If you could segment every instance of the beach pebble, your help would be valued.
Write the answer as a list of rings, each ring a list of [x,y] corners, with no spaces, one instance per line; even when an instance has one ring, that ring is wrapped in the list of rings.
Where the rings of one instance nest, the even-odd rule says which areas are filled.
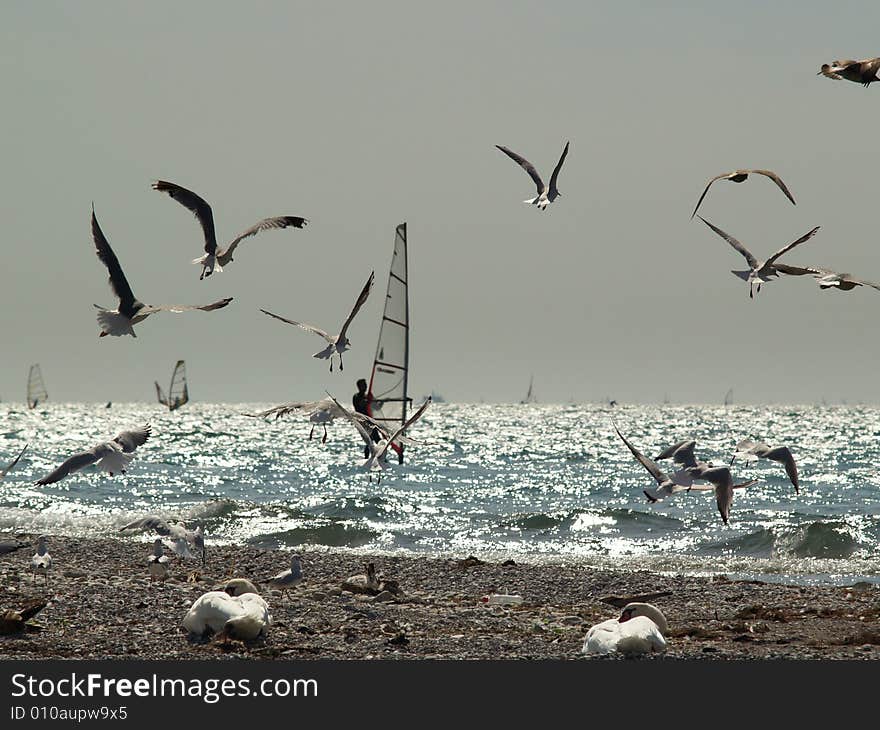
[[[385,590],[374,596],[372,600],[375,602],[387,602],[395,600],[395,596],[391,591]]]

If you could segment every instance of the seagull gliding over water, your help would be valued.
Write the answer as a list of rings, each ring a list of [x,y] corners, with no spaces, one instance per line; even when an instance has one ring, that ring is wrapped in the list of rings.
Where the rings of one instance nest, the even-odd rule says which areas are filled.
[[[567,142],[558,162],[552,173],[549,184],[545,185],[535,167],[526,159],[506,147],[499,145],[494,145],[500,150],[520,165],[528,174],[536,185],[538,195],[534,198],[522,202],[537,205],[540,210],[544,210],[548,204],[554,202],[561,194],[557,187],[557,178],[569,149],[569,142]]]

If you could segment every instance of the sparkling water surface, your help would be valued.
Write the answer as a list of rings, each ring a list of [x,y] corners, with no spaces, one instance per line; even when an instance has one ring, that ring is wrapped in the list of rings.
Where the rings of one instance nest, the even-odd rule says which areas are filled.
[[[242,542],[265,547],[312,549],[341,547],[371,552],[406,552],[425,555],[581,563],[599,567],[696,574],[718,574],[802,583],[848,584],[860,580],[880,583],[880,409],[866,406],[658,406],[433,404],[410,434],[421,442],[410,447],[403,467],[394,460],[378,485],[361,469],[363,444],[349,423],[331,423],[326,445],[304,416],[269,422],[245,416],[272,404],[190,404],[172,413],[155,404],[49,404],[30,412],[21,405],[0,403],[0,464],[8,464],[28,441],[29,451],[0,484],[0,530],[95,536],[114,535],[127,521],[150,514],[202,525],[213,542]],[[648,504],[641,490],[656,486],[613,431],[612,418],[634,445],[649,457],[683,438],[695,437],[697,458],[727,464],[737,441],[749,437],[791,447],[799,466],[802,493],[796,496],[781,464],[774,462],[733,463],[735,480],[760,479],[758,485],[736,491],[729,526],[722,524],[711,492],[683,493],[657,504]],[[33,484],[72,454],[147,421],[153,425],[153,437],[137,451],[128,473],[111,477],[91,466],[43,488]]]

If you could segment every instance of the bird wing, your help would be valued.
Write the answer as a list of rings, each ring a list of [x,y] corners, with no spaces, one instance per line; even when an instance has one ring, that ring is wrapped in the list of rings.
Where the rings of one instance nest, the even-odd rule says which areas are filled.
[[[695,445],[695,441],[688,439],[674,444],[663,451],[653,459],[656,461],[667,459],[674,456],[677,451],[690,444],[691,451]]]
[[[292,216],[282,216],[278,217],[267,218],[260,221],[241,233],[231,241],[223,252],[224,255],[231,255],[242,240],[265,230],[276,229],[283,229],[292,226],[298,228],[303,228],[308,221],[305,218]]]
[[[799,493],[799,481],[797,467],[795,460],[789,448],[785,446],[781,446],[770,450],[766,453],[765,458],[783,463],[787,474],[791,482],[795,489],[796,494]]]
[[[756,268],[758,264],[757,260],[751,252],[736,239],[715,226],[700,216],[697,216],[708,226],[726,241],[744,257],[751,268]]]
[[[717,175],[711,179],[710,179],[705,188],[699,199],[697,204],[692,214],[691,219],[695,216],[699,208],[711,185],[717,180],[724,178],[729,177],[731,173],[722,173],[724,174]]]
[[[196,310],[207,311],[211,311],[225,307],[234,299],[230,297],[205,305],[190,305],[174,304],[152,305],[145,305],[138,311],[146,315],[162,311],[167,311],[177,313]]]
[[[622,434],[615,425],[615,429],[618,435],[623,441],[631,452],[634,457],[652,476],[659,485],[670,480],[668,476],[660,470],[657,464],[649,458],[640,453]]]
[[[84,452],[79,453],[69,458],[65,461],[51,473],[36,482],[37,485],[47,485],[61,480],[69,474],[97,461],[104,455],[101,452],[100,445]]]
[[[204,251],[209,254],[214,254],[216,250],[216,239],[212,209],[208,203],[194,192],[167,181],[157,180],[152,183],[152,188],[161,192],[166,192],[169,196],[188,209],[194,214],[202,227],[205,239]]]
[[[107,268],[110,276],[109,281],[111,288],[119,300],[119,311],[131,311],[134,307],[136,300],[116,256],[98,224],[93,207],[91,219],[92,235],[98,257]]]
[[[782,264],[774,264],[774,268],[781,273],[794,276],[799,276],[807,274],[811,274],[816,275],[817,271],[816,269],[808,267],[799,267]]]
[[[819,225],[793,242],[787,245],[775,253],[769,258],[766,260],[765,265],[771,264],[778,258],[790,250],[813,237],[820,227]]]
[[[340,411],[342,415],[346,417],[355,427],[366,443],[372,445],[373,443],[370,433],[359,419],[355,418],[354,414],[343,406],[328,392],[328,396]]]
[[[118,434],[113,440],[122,447],[122,451],[126,453],[132,452],[139,446],[145,443],[151,434],[151,425],[147,424],[137,429],[128,431],[124,431]]]
[[[552,173],[549,184],[549,192],[551,196],[556,194],[558,192],[556,183],[558,175],[560,171],[569,149],[569,142],[566,142],[564,149],[558,162]]]
[[[544,190],[544,184],[540,176],[535,168],[529,161],[506,147],[499,145],[494,145],[499,149],[520,165],[529,175],[537,187],[537,191],[540,195]],[[564,159],[565,153],[562,154]],[[559,164],[561,166],[561,159]]]
[[[397,443],[403,432],[419,419],[425,412],[432,401],[432,397],[428,396],[424,402],[414,414],[386,440],[382,446],[377,451],[375,455],[375,460],[378,461],[392,444]]]
[[[27,449],[29,445],[27,442],[22,450],[14,460],[1,470],[0,468],[0,480],[10,471],[15,467]]]
[[[155,515],[145,517],[135,520],[120,528],[120,532],[128,530],[154,531],[158,534],[165,536],[169,535],[171,531],[167,522]]]
[[[302,329],[320,336],[329,342],[333,343],[333,338],[328,333],[321,329],[311,325],[288,319],[272,313],[264,309],[260,309],[261,312],[289,324],[294,325]]]
[[[792,195],[780,177],[775,173],[773,171],[761,169],[754,169],[749,171],[750,173],[761,174],[771,179],[782,191],[793,204],[796,204]]]
[[[321,408],[322,406],[331,404],[330,400],[324,399],[320,401],[296,402],[292,402],[276,406],[267,410],[254,414],[244,414],[252,417],[265,418],[274,415],[276,420],[291,413],[298,412],[309,414],[313,413]]]
[[[352,321],[369,296],[374,280],[374,271],[373,271],[361,291],[355,304],[343,325],[338,336],[340,340],[344,341],[346,332]]]

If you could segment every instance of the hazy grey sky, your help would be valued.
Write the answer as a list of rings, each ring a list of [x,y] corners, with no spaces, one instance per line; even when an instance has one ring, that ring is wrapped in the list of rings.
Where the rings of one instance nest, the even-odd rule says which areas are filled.
[[[764,257],[819,224],[819,234],[786,257],[788,263],[826,266],[880,281],[876,124],[880,110],[880,84],[867,89],[815,75],[823,61],[879,55],[880,6],[868,3],[758,2],[630,3],[625,2],[263,3],[173,2],[5,2],[0,5],[0,86],[3,90],[0,189],[3,229],[0,399],[23,401],[27,366],[40,361],[52,400],[152,400],[152,380],[167,381],[175,360],[186,358],[193,400],[272,401],[319,398],[326,388],[347,399],[372,362],[396,224],[409,222],[413,396],[436,389],[452,401],[514,401],[524,397],[531,372],[540,401],[593,400],[606,395],[625,401],[719,402],[730,386],[740,401],[878,401],[880,291],[822,292],[807,278],[773,281],[751,302],[746,284],[728,273],[744,260],[689,213],[710,176],[740,167],[767,167],[780,173],[799,203],[793,207],[766,178],[713,185],[700,213]],[[115,306],[104,268],[94,254],[89,227],[90,202],[138,297],[149,303],[200,303],[233,295],[232,305],[215,313],[158,314],[137,326],[138,338],[99,338],[93,303]],[[202,283],[190,260],[201,254],[202,234],[191,214],[149,186],[158,177],[195,189],[212,204],[221,241],[268,215],[306,215],[307,229],[269,232],[243,242],[234,264]],[[353,344],[342,375],[311,358],[321,340],[259,314],[258,307],[329,328],[339,326],[373,267],[377,286],[349,332]],[[492,145],[509,145],[549,175],[567,139],[572,146],[558,183],[563,196],[543,213],[520,202],[535,193],[528,177]]]

